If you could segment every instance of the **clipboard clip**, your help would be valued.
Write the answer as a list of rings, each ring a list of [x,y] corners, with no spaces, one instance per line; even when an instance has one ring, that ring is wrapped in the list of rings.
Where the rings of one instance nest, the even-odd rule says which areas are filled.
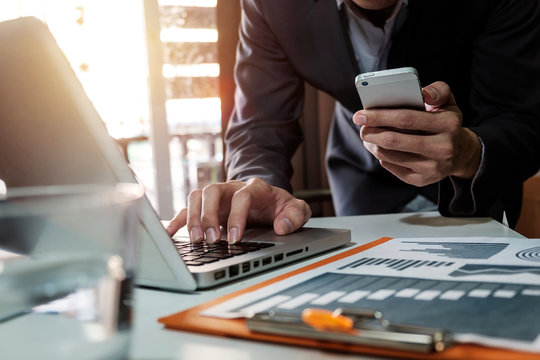
[[[385,319],[379,310],[339,308],[334,311],[322,309],[306,308],[301,314],[289,312],[279,312],[271,311],[252,314],[246,320],[247,326],[251,331],[311,339],[323,341],[388,348],[427,353],[443,351],[452,345],[452,337],[450,333],[442,329],[422,327],[402,324],[395,324]]]

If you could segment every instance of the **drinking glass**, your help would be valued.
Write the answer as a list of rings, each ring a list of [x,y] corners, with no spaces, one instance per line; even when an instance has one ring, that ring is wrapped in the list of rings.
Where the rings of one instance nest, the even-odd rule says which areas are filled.
[[[8,188],[6,194],[0,194],[0,340],[0,359],[121,359],[127,357],[132,322],[133,284],[137,256],[138,228],[138,205],[144,193],[140,184],[121,184],[109,185],[78,185]]]

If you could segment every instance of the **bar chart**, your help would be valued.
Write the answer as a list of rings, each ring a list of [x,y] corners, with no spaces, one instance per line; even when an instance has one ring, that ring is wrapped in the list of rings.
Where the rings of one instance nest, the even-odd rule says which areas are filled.
[[[540,322],[530,322],[532,318],[540,319],[540,286],[521,285],[485,282],[465,281],[430,280],[414,278],[370,275],[358,275],[328,272],[283,290],[268,297],[243,306],[237,310],[243,312],[257,312],[268,311],[300,313],[305,308],[314,307],[332,310],[339,308],[372,309],[381,311],[387,319],[393,322],[430,327],[440,327],[457,333],[470,332],[487,336],[508,338],[518,340],[533,341],[540,332]]]

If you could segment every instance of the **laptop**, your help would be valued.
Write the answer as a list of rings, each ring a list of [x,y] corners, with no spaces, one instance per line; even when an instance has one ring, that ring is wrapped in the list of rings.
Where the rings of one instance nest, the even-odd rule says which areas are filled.
[[[109,135],[103,122],[84,91],[69,63],[45,24],[36,18],[28,17],[0,23],[0,155],[0,179],[8,190],[13,187],[79,184],[138,182],[115,141]],[[194,249],[187,238],[176,236],[171,239],[149,201],[144,197],[138,225],[141,236],[136,281],[137,285],[180,291],[188,291],[215,286],[342,246],[350,241],[350,230],[340,229],[305,228],[286,236],[278,236],[269,228],[248,229],[241,244],[230,247],[225,242],[215,246],[204,244],[202,249]]]

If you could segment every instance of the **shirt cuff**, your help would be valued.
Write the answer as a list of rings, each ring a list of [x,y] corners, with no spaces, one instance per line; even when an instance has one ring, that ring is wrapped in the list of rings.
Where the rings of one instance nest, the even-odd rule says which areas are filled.
[[[479,140],[481,144],[481,160],[477,171],[472,180],[464,179],[453,176],[449,176],[451,182],[454,190],[454,195],[449,204],[449,212],[455,216],[469,216],[475,214],[477,210],[477,203],[474,192],[474,187],[477,181],[482,175],[484,173],[485,165],[485,147],[481,138],[479,136]]]

